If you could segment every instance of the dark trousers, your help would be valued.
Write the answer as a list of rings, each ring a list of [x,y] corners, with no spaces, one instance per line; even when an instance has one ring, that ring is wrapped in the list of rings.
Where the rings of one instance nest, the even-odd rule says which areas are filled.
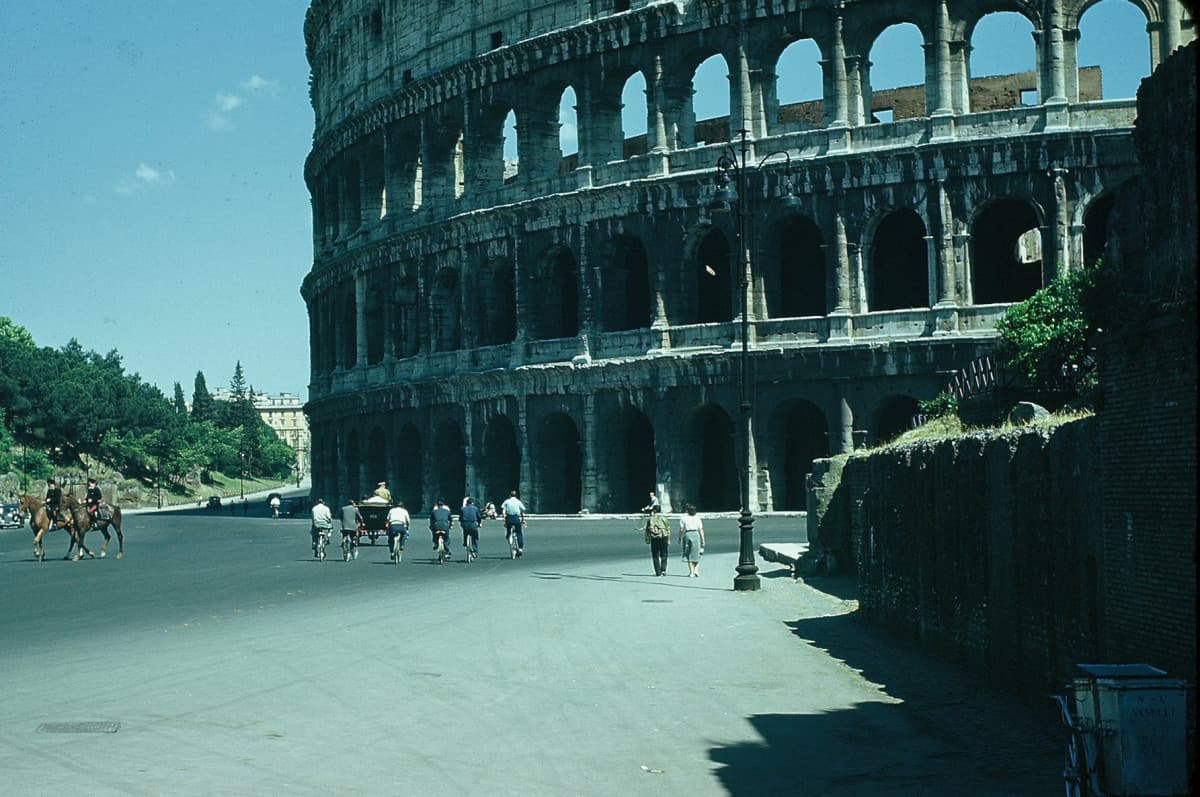
[[[649,545],[654,566],[656,576],[665,574],[667,568],[669,537],[664,536],[662,537],[652,537]]]

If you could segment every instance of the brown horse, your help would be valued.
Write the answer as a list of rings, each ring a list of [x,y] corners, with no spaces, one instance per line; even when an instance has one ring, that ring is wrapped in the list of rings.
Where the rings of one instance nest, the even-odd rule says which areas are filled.
[[[85,552],[91,557],[91,552],[82,544],[87,530],[96,529],[104,535],[104,542],[99,556],[104,559],[111,539],[108,529],[110,525],[115,529],[118,540],[118,559],[123,558],[122,512],[120,507],[101,503],[99,514],[94,517],[88,513],[87,508],[73,497],[69,496],[63,499],[63,510],[70,513],[75,531],[72,542],[72,547],[77,545],[76,560]],[[68,558],[71,552],[71,546],[68,550]]]
[[[29,525],[34,534],[34,555],[40,561],[45,561],[45,548],[43,542],[43,538],[50,530],[65,529],[71,537],[71,541],[67,555],[64,559],[70,558],[71,551],[78,542],[71,514],[61,515],[57,521],[53,521],[43,505],[42,501],[34,496],[22,494],[18,497],[19,511],[29,513]],[[81,551],[86,551],[90,557],[95,555],[85,548],[81,547]]]

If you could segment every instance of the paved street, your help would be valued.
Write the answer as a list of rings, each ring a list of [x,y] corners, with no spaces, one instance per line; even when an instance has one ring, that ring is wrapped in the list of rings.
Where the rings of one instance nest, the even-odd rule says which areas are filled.
[[[486,525],[480,561],[433,565],[425,535],[416,530],[402,566],[388,564],[384,545],[365,547],[357,562],[311,560],[307,522],[189,512],[126,518],[126,557],[73,563],[61,561],[66,535],[50,534],[46,563],[33,561],[28,531],[0,531],[0,668],[7,686],[0,716],[0,766],[6,794],[157,795],[165,794],[704,795],[1035,795],[1060,793],[1061,737],[1048,710],[1030,709],[871,631],[853,618],[853,585],[842,579],[794,583],[783,567],[763,562],[763,590],[733,594],[737,521],[711,518],[700,579],[687,579],[675,545],[667,578],[653,578],[649,553],[631,519],[533,519],[523,560],[508,560],[499,524]],[[759,518],[756,540],[794,539],[795,518]]]

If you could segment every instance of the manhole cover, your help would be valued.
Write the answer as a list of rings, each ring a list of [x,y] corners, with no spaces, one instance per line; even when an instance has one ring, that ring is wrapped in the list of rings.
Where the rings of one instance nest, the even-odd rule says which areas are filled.
[[[120,722],[84,721],[82,722],[64,722],[44,723],[38,726],[37,732],[42,733],[73,734],[92,733],[116,733],[120,727]]]

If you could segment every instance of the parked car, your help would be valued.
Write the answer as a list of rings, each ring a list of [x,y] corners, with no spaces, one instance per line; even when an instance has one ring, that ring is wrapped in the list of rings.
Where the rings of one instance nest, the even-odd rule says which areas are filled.
[[[222,501],[220,496],[214,495],[209,497],[206,506],[209,509],[220,509],[222,505]]]
[[[301,497],[296,497],[292,498],[283,498],[281,506],[281,515],[288,517],[295,517],[305,512],[307,505],[305,498]]]
[[[4,504],[0,504],[0,528],[21,528],[24,524],[24,519],[21,514],[17,503],[8,503]]]

